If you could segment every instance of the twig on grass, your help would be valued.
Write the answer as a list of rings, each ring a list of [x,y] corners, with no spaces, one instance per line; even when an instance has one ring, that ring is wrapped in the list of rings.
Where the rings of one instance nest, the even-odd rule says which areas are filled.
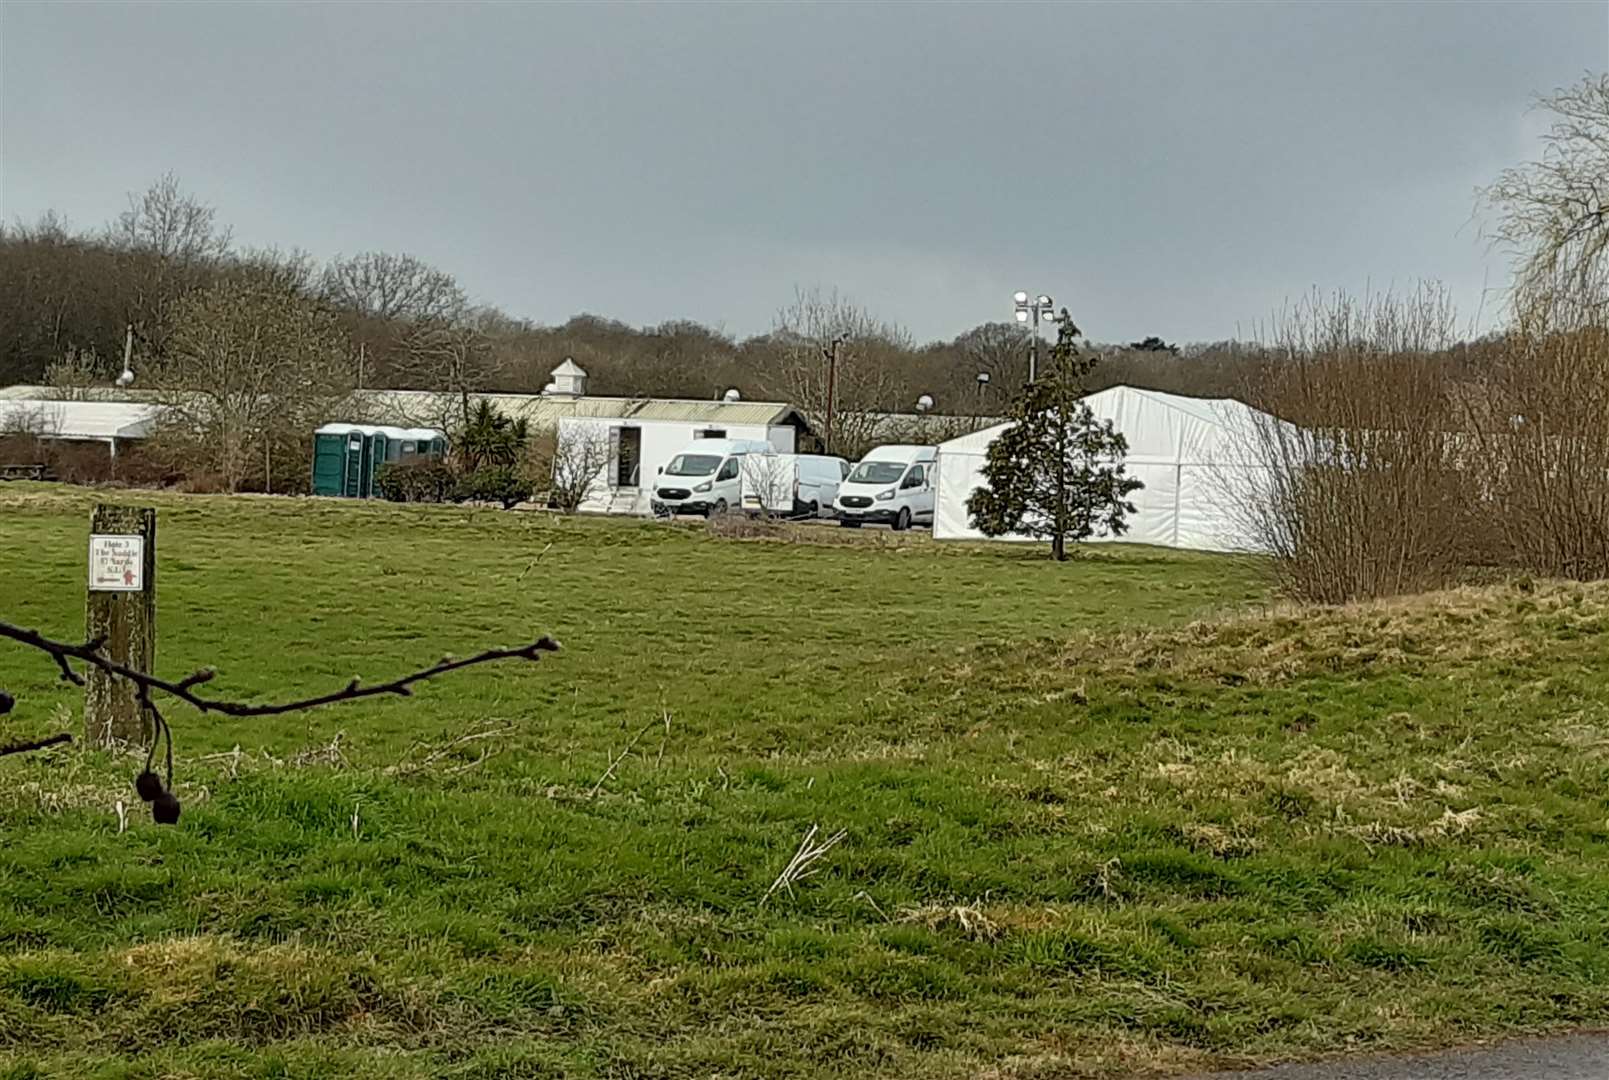
[[[819,843],[814,842],[820,827],[813,824],[806,833],[793,857],[774,881],[760,902],[762,908],[773,894],[781,890],[793,895],[792,885],[812,875],[819,869],[818,861],[847,835],[846,830],[841,830]]]
[[[435,746],[425,757],[417,761],[401,761],[383,770],[386,775],[410,775],[429,769],[463,746],[486,739],[501,737],[512,733],[515,727],[511,726],[487,728],[462,735]],[[483,762],[491,752],[491,747],[482,748],[480,756],[466,765],[456,766],[445,771],[450,774],[464,771]],[[410,753],[424,748],[424,744],[415,744]]]
[[[237,743],[230,752],[220,752],[204,755],[197,760],[203,763],[222,763],[226,761],[229,763],[229,776],[231,780],[238,778],[238,768],[245,754]]]
[[[530,573],[553,546],[553,542],[549,542],[527,565],[515,581],[522,581]]]
[[[605,771],[589,791],[586,797],[590,799],[596,796],[618,766],[636,745],[650,730],[662,724],[668,739],[672,714],[668,711],[663,711],[661,719],[652,721],[637,731],[621,752],[610,761]],[[659,751],[662,758],[664,745],[663,740]]]
[[[333,767],[346,767],[350,764],[340,746],[345,736],[345,731],[338,731],[326,746],[301,750],[291,757],[290,762],[295,767],[305,767],[317,765],[327,765]]]
[[[855,894],[855,898],[863,900],[886,922],[891,921],[887,914],[876,902],[867,891],[861,890]]]

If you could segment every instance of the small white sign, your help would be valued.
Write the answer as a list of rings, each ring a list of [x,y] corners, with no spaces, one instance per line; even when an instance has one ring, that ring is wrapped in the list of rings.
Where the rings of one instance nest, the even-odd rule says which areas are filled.
[[[89,549],[89,591],[137,592],[143,590],[143,535],[91,535]]]

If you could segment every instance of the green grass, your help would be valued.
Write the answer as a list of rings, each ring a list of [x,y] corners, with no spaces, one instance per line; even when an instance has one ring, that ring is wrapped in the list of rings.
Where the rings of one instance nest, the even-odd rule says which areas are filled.
[[[1251,566],[1226,559],[1111,547],[1061,567],[1019,547],[958,547],[820,529],[804,544],[711,539],[702,530],[482,511],[250,499],[158,497],[162,673],[218,666],[217,693],[278,697],[551,632],[567,649],[542,663],[452,675],[401,698],[244,722],[172,709],[184,820],[169,830],[136,813],[122,836],[111,805],[129,798],[134,759],[67,749],[0,760],[0,1076],[437,1077],[1033,1077],[1111,1075],[1447,1042],[1609,1020],[1609,714],[1605,713],[1609,588],[1523,584],[1339,611],[1262,610]],[[88,494],[16,484],[0,490],[0,616],[70,637],[81,631]],[[78,722],[79,700],[45,658],[0,642],[0,684],[21,699],[2,735],[39,735]],[[761,899],[811,824],[847,835],[792,892]],[[593,798],[588,793],[636,732],[658,720]],[[459,745],[420,769],[435,747],[482,730],[503,733]]]

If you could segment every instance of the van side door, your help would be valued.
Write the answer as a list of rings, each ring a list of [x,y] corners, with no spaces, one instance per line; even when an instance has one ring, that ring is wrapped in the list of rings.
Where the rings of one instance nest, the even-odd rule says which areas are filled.
[[[927,521],[931,521],[934,513],[935,500],[932,482],[932,462],[920,462],[913,465],[908,471],[901,485],[902,489],[901,494],[910,508],[913,519]]]
[[[737,456],[725,458],[717,471],[710,496],[712,502],[718,499],[724,499],[729,507],[739,507],[741,503],[741,486],[739,481],[742,458]]]

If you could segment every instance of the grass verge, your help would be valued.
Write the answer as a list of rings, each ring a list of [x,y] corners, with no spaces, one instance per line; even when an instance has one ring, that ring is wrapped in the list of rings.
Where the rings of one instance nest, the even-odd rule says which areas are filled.
[[[176,830],[136,820],[120,835],[111,803],[128,795],[128,760],[68,750],[0,764],[0,1062],[16,1076],[1095,1077],[1438,1043],[1603,1021],[1609,1010],[1605,636],[1609,589],[1528,583],[1331,611],[1260,609],[1248,566],[1218,559],[1112,547],[1060,568],[1017,548],[719,540],[690,529],[488,512],[270,500],[160,498],[161,669],[216,664],[221,688],[257,694],[391,672],[440,655],[550,631],[569,646],[552,664],[442,681],[413,698],[248,724],[174,711],[186,818]],[[79,625],[88,497],[68,490],[7,491],[0,507],[0,607],[13,619],[70,634]],[[2,651],[0,682],[20,695],[16,734],[45,732],[77,706],[45,658]],[[793,890],[761,900],[812,824],[846,835]]]

